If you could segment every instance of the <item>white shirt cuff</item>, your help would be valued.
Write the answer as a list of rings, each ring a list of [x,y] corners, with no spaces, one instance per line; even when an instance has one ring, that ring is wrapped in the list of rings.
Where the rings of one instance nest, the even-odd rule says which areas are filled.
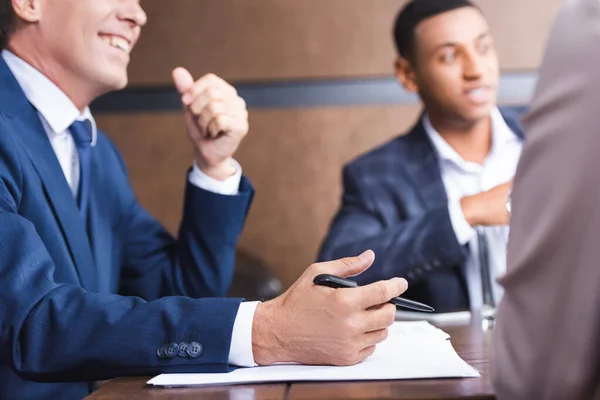
[[[223,195],[238,195],[242,174],[242,169],[240,164],[236,160],[231,160],[236,169],[236,173],[223,181],[220,181],[209,176],[202,172],[194,160],[193,168],[189,175],[189,181],[194,185],[204,190]]]
[[[229,356],[229,364],[241,367],[253,367],[257,366],[254,360],[252,342],[252,330],[254,315],[257,307],[260,302],[241,302],[234,324],[232,337]]]
[[[470,242],[476,235],[476,231],[467,221],[464,215],[460,201],[458,201],[449,204],[448,208],[451,222],[454,231],[458,241],[460,245],[464,245]]]

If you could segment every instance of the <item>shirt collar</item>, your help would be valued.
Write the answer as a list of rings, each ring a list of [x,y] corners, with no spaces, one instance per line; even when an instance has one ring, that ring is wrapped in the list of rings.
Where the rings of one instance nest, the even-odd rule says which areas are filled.
[[[461,156],[451,147],[433,126],[427,114],[424,114],[422,121],[425,131],[433,145],[438,157],[443,161],[449,161],[462,166],[465,162]],[[501,151],[506,144],[520,140],[508,126],[498,108],[494,107],[490,113],[492,124],[492,147],[491,152]]]
[[[92,128],[92,146],[96,145],[97,135],[97,126],[88,106],[81,113],[64,92],[39,71],[13,53],[7,50],[3,50],[1,54],[4,60],[15,77],[27,98],[46,122],[52,131],[52,135],[57,135],[64,134],[75,121],[83,121],[88,120]]]

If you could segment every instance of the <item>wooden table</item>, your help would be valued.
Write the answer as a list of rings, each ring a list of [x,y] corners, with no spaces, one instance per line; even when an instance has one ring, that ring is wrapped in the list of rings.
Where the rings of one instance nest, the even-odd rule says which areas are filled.
[[[409,380],[368,382],[269,384],[188,389],[160,389],[147,387],[145,383],[151,378],[147,377],[115,379],[105,384],[87,399],[100,400],[116,399],[131,400],[151,398],[156,399],[272,399],[276,400],[291,399],[387,399],[410,400],[433,399],[494,399],[488,369],[488,354],[490,338],[490,332],[484,332],[479,321],[469,326],[439,326],[450,334],[452,343],[458,354],[468,363],[481,372],[482,378]]]

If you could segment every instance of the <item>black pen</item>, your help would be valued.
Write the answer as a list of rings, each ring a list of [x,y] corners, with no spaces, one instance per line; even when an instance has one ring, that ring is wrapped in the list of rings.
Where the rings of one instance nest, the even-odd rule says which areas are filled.
[[[358,287],[357,282],[350,280],[327,274],[322,274],[314,277],[313,283],[317,285],[333,288],[353,288]],[[394,297],[389,302],[396,305],[396,306],[423,312],[431,312],[435,311],[433,307],[414,301],[398,297]]]

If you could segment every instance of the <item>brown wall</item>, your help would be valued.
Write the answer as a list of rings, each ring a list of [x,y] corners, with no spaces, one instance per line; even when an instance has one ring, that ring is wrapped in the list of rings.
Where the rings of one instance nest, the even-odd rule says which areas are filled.
[[[251,131],[236,157],[255,186],[257,193],[240,245],[242,249],[257,257],[275,269],[277,274],[287,284],[291,283],[304,268],[314,261],[318,245],[337,206],[340,193],[340,166],[354,157],[406,129],[419,112],[417,106],[391,107],[332,108],[297,110],[251,110]],[[134,187],[142,202],[175,233],[180,218],[184,177],[192,156],[180,115],[176,112],[151,116],[142,114],[100,118],[99,124],[109,132],[125,155]]]
[[[389,76],[394,54],[390,34],[393,18],[402,1],[389,0],[145,0],[143,4],[150,18],[131,65],[131,80],[136,86],[169,85],[169,72],[176,65],[185,65],[197,75],[210,71],[236,81],[265,81],[286,79],[351,78],[370,76]],[[419,112],[417,104],[413,105],[250,110],[251,132],[236,157],[257,188],[257,196],[239,247],[264,260],[288,286],[314,260],[319,244],[338,205],[341,191],[340,172],[343,163],[402,132],[413,123]],[[129,166],[132,182],[141,202],[174,233],[179,222],[185,173],[191,162],[191,151],[185,135],[181,116],[176,112],[165,113],[105,114],[98,116],[99,125],[117,142]],[[549,26],[561,0],[482,0],[477,2],[488,16],[499,47],[503,70],[533,71],[539,63]]]
[[[377,75],[389,75],[394,58],[391,30],[396,13],[405,2],[401,0],[144,0],[143,4],[150,20],[136,51],[131,70],[133,83],[142,84],[170,83],[170,72],[176,63],[185,66],[197,73],[215,72],[227,79],[244,80],[267,80],[283,78],[332,78]],[[549,26],[561,0],[475,0],[487,16],[496,39],[503,68],[514,70],[532,69],[538,65]]]

